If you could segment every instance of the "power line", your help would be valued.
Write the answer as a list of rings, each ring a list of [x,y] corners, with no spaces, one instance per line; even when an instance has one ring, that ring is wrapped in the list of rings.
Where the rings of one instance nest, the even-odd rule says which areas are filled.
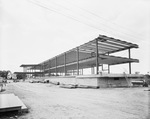
[[[107,21],[107,22],[117,26],[122,27],[122,29],[125,29],[129,31],[129,29],[126,28],[122,26],[115,23],[109,21],[107,19],[100,16],[86,9],[85,9],[73,4],[73,6],[75,6],[80,9],[86,12],[88,12],[88,13],[101,19],[104,21]],[[123,33],[127,34],[131,36],[132,35],[125,32]],[[130,30],[132,32],[138,34],[137,32],[133,31]],[[72,4],[71,2],[67,0],[67,2],[71,3]],[[136,37],[135,35],[134,37]]]
[[[60,11],[56,10],[56,8],[51,9],[53,8],[50,9],[50,8],[43,5],[39,4],[41,2],[37,1],[36,2],[36,3],[30,0],[30,2],[31,2],[43,8],[54,12],[62,15],[71,19],[79,22],[86,25],[96,29],[99,30],[106,32],[109,32],[102,29],[98,28],[100,27],[96,27],[92,25],[91,25],[88,23],[82,22],[84,21],[78,20],[79,19],[72,17],[74,16],[67,15],[63,13]],[[74,13],[74,11],[63,6],[56,3],[54,3],[58,6],[62,6],[61,7],[67,10],[73,11]],[[108,26],[104,24],[102,25],[106,26],[107,29]],[[113,33],[112,30],[111,32]],[[111,30],[110,28],[109,30]],[[35,1],[36,0],[34,0],[34,1]],[[37,2],[38,2],[38,3],[37,4]],[[83,18],[83,15],[82,16]],[[88,19],[89,21],[89,18]],[[102,24],[102,23],[101,22],[101,24]],[[122,33],[122,32],[121,31],[121,33]],[[123,32],[123,34],[124,34],[124,33]]]
[[[126,30],[123,27],[123,26],[119,26],[119,25],[117,25],[118,24],[108,21],[107,19],[104,19],[104,18],[90,11],[77,6],[77,8],[81,9],[82,10],[90,14],[97,17],[98,18],[102,19],[104,21],[110,24],[116,25],[115,26],[119,26],[119,27],[122,27],[122,29]],[[119,31],[118,30],[116,31],[116,29],[109,26],[107,25],[102,23],[99,23],[107,27],[111,28],[111,29],[109,29],[110,30],[114,29],[115,30],[115,32],[121,33],[125,35],[126,34],[127,36],[129,36],[135,39],[135,37],[137,37],[137,36],[135,36],[133,34],[132,35],[128,33],[127,32],[121,31],[120,30]],[[51,3],[52,3],[58,6],[60,6],[62,7],[65,9],[72,11],[71,9],[69,9],[59,4],[52,2]],[[83,17],[84,15],[83,13],[81,16]],[[136,34],[138,34],[137,32]],[[75,5],[72,5],[75,6]],[[50,2],[50,1],[49,1]],[[74,11],[73,11],[74,12]],[[89,18],[88,18],[89,19]],[[129,31],[129,30],[128,30]],[[130,30],[131,31],[131,30]],[[133,31],[132,31],[133,32]]]
[[[101,31],[107,32],[102,29],[96,27],[92,25],[90,25],[77,19],[72,17],[73,16],[69,16],[65,14],[64,14],[53,9],[51,9],[43,5],[37,3],[30,0],[27,0],[30,2],[38,6],[48,10],[62,15],[69,18],[70,19],[74,20],[81,23],[91,27],[98,30],[103,30]],[[35,1],[36,0],[34,0],[34,1]]]

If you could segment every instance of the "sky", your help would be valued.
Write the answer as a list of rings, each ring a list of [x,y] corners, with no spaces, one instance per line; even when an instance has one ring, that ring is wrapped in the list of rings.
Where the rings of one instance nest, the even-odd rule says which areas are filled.
[[[17,0],[0,0],[0,70],[9,70],[13,72],[18,71],[22,71],[21,64],[36,64],[69,50],[91,40],[92,40],[100,35],[104,35],[120,39],[126,41],[134,43],[139,45],[139,49],[131,49],[131,57],[139,60],[141,62],[132,64],[132,72],[136,72],[145,73],[150,72],[150,42],[150,0],[73,0]],[[120,66],[115,66],[111,68],[112,71],[117,72],[122,72],[128,70],[128,65],[124,65]],[[119,53],[124,56],[128,56],[126,50],[123,52]]]

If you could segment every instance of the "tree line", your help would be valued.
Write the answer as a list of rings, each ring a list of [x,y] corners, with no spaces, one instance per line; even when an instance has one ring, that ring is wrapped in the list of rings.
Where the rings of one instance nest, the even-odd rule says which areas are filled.
[[[0,77],[7,79],[8,74],[12,72],[8,70],[7,71],[3,70],[4,71],[0,71]]]
[[[5,79],[16,79],[14,77],[15,74],[12,74],[10,70],[2,70],[4,71],[0,70],[0,77],[1,77]],[[15,77],[18,79],[25,79],[26,78],[26,74],[16,74],[16,76]]]

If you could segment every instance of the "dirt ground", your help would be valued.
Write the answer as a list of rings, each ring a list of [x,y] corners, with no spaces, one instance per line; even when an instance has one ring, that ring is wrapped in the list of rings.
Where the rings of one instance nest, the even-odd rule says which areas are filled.
[[[36,83],[22,82],[19,82],[15,83],[11,83],[7,84],[6,91],[2,92],[3,93],[13,93],[19,97],[29,109],[29,112],[18,117],[16,118],[21,119],[150,119],[150,91],[144,91],[149,89],[147,88],[115,88],[93,89],[79,89],[81,88],[73,89],[69,89],[61,88],[58,86],[50,84]]]

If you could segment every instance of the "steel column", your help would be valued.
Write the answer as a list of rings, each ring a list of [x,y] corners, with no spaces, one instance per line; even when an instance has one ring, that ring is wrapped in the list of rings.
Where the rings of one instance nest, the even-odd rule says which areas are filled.
[[[44,65],[45,61],[43,64],[43,76],[44,78],[45,69]]]
[[[129,74],[131,74],[131,62],[129,62]],[[131,56],[130,48],[128,50],[129,58],[130,60]]]
[[[55,71],[57,77],[57,55],[55,58]]]
[[[42,63],[40,66],[40,73],[41,71],[40,76],[41,78],[42,76]]]
[[[49,76],[51,76],[51,68],[50,70],[51,66],[51,60],[49,60]]]
[[[77,55],[76,53],[77,59],[77,75],[79,75],[79,48],[77,46]]]
[[[110,65],[108,63],[108,74],[110,74]]]
[[[99,57],[98,54],[99,56],[98,51],[98,39],[96,39],[96,74],[98,74],[99,70],[99,66],[98,57]]]
[[[110,74],[110,65],[108,63],[108,74]],[[108,55],[109,57],[109,52]]]
[[[64,74],[66,77],[66,53],[64,53]]]

